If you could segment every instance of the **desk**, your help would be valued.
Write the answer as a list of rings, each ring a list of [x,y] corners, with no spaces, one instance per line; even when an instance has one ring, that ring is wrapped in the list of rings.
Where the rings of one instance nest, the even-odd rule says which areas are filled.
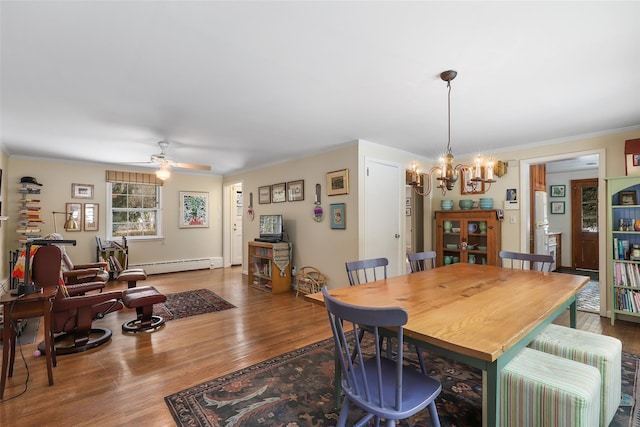
[[[573,328],[576,323],[576,292],[589,281],[588,277],[564,274],[502,268],[496,266],[459,263],[438,268],[354,286],[332,289],[329,293],[342,302],[363,306],[402,306],[408,311],[408,321],[403,332],[407,341],[420,347],[483,370],[483,425],[500,426],[500,370],[565,309],[570,308],[570,321]],[[315,293],[304,297],[312,302],[323,304],[322,293]]]
[[[11,326],[17,319],[44,316],[44,322],[45,341],[46,351],[46,357],[49,385],[53,385],[53,377],[52,366],[57,365],[51,330],[51,318],[52,300],[56,293],[56,288],[19,297],[13,296],[6,292],[0,299],[4,314],[3,341],[2,372],[0,382],[0,398],[3,398],[7,377],[12,377],[15,355],[16,337]]]

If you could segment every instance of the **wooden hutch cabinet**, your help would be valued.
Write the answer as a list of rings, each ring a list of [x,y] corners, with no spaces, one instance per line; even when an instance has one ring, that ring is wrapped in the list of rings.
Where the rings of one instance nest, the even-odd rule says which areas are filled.
[[[501,245],[501,222],[497,217],[496,209],[488,210],[475,210],[435,211],[436,254],[437,252],[436,262],[437,266],[460,262],[495,265],[500,265],[499,253]]]

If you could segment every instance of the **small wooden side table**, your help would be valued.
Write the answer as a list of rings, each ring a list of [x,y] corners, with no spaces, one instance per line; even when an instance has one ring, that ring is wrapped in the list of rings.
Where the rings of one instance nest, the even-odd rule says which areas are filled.
[[[43,316],[45,337],[46,357],[49,385],[54,385],[52,367],[57,365],[51,326],[51,320],[52,300],[55,296],[57,289],[54,288],[22,296],[14,296],[9,293],[5,293],[0,299],[4,314],[3,341],[2,372],[0,382],[0,399],[3,397],[7,378],[12,376],[15,357],[16,337],[13,326],[18,319]]]

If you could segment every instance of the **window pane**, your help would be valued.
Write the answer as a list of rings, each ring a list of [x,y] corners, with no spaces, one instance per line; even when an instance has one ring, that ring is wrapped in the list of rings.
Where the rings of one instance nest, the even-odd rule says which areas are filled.
[[[112,237],[126,236],[130,237],[159,236],[159,232],[160,228],[158,227],[160,203],[160,186],[144,184],[111,183],[111,227]]]

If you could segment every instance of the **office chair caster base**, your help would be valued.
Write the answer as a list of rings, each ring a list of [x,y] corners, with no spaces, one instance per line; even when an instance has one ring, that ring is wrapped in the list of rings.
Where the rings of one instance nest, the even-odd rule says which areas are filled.
[[[105,328],[91,328],[87,339],[82,341],[80,340],[76,341],[73,334],[69,333],[63,333],[54,337],[54,344],[56,355],[62,355],[83,352],[99,346],[109,341],[112,335],[112,330]],[[38,350],[44,355],[46,351],[46,347],[44,341],[38,344]],[[63,345],[64,341],[72,343],[68,345]]]

